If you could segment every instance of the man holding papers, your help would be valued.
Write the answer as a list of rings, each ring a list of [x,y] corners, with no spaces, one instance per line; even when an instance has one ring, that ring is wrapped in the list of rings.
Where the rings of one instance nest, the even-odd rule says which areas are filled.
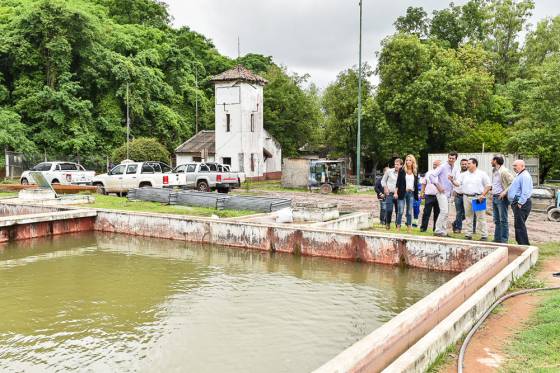
[[[461,187],[463,198],[465,213],[465,239],[472,239],[473,231],[473,220],[476,215],[476,224],[480,229],[482,241],[488,241],[488,233],[486,217],[486,197],[491,188],[492,184],[490,178],[484,171],[478,170],[478,161],[474,158],[470,158],[467,165],[468,171],[462,173],[456,178],[450,175],[449,176],[450,181],[457,187]]]

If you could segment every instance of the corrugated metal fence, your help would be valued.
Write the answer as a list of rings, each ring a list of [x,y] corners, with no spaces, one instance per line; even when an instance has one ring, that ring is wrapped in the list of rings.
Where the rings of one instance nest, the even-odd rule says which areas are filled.
[[[178,205],[213,208],[219,210],[225,209],[234,210],[244,210],[260,212],[270,212],[279,210],[283,208],[291,206],[291,199],[285,199],[264,197],[242,196],[231,196],[219,193],[190,191],[177,191],[169,189],[153,188],[138,188],[129,190],[128,197],[129,200],[138,200],[165,203],[172,205]]]
[[[525,161],[527,170],[531,175],[535,185],[539,185],[539,158],[535,157],[531,157],[515,154],[505,155],[499,154],[504,157],[504,166],[513,171],[512,166],[513,162],[518,159],[522,159]],[[491,160],[497,153],[459,153],[459,157],[458,162],[462,159],[475,158],[478,160],[478,168],[486,172],[491,178],[492,172]],[[436,153],[428,155],[428,164],[430,168],[434,160],[438,159],[443,162],[447,162],[447,153]],[[458,167],[458,163],[456,163],[456,167]]]

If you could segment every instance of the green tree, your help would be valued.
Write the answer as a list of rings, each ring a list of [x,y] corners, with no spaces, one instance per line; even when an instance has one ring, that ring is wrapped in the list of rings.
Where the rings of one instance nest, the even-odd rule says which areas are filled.
[[[462,23],[461,16],[461,7],[453,5],[453,2],[449,8],[441,10],[435,10],[430,24],[430,37],[446,41],[451,48],[457,48],[466,36],[466,32]]]
[[[289,76],[284,69],[272,64],[263,76],[269,81],[264,90],[264,128],[282,144],[283,156],[290,157],[298,154],[298,149],[316,138],[316,131],[320,128],[322,120],[320,110],[317,104],[316,90],[306,90],[302,88],[308,77],[295,75]]]
[[[508,151],[516,153],[539,155],[541,170],[541,179],[560,176],[560,169],[557,160],[560,149],[560,73],[560,54],[547,58],[540,68],[535,71],[536,76],[531,80],[525,102],[521,106],[521,117],[515,125],[513,133],[508,139],[506,145]]]
[[[394,25],[398,32],[412,34],[422,38],[426,37],[429,27],[429,20],[425,11],[422,7],[408,7],[404,16],[398,17],[394,23]]]
[[[487,49],[493,53],[493,71],[498,83],[503,84],[515,78],[519,72],[519,62],[521,55],[519,41],[520,32],[524,29],[534,7],[534,0],[493,0],[490,4],[490,11],[491,17],[489,26],[491,31],[487,43]]]
[[[35,149],[35,144],[28,139],[27,129],[23,123],[22,123],[18,114],[12,111],[0,107],[0,147],[6,148],[21,152],[33,152]]]
[[[467,45],[456,50],[445,48],[433,42],[422,42],[417,36],[398,34],[385,40],[379,58],[378,71],[380,79],[377,100],[390,128],[399,133],[399,141],[395,143],[394,152],[400,154],[410,153],[419,154],[425,158],[428,152],[447,150],[455,129],[467,122],[474,126],[483,121],[490,110],[489,104],[492,96],[493,78],[487,68],[489,56],[483,49]]]
[[[156,138],[137,138],[129,143],[129,158],[137,162],[150,161],[160,161],[168,163],[170,158],[170,153]],[[112,157],[113,161],[120,162],[126,159],[126,144],[114,150]]]

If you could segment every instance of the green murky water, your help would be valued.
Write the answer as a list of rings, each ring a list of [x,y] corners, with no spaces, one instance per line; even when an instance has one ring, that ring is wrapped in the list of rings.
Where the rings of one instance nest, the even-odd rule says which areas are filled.
[[[198,246],[182,242],[92,233],[21,242],[0,248],[0,371],[61,371],[228,372],[307,372],[319,366],[451,278],[452,274],[371,265],[317,258],[306,258],[244,250]]]

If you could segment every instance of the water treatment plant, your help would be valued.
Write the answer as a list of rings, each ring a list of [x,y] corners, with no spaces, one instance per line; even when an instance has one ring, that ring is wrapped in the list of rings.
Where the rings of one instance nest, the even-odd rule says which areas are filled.
[[[424,371],[444,350],[469,330],[483,312],[537,261],[538,248],[363,231],[370,224],[368,214],[352,213],[320,219],[330,213],[312,208],[301,215],[320,217],[313,222],[278,223],[267,213],[231,218],[211,218],[54,205],[33,201],[27,202],[5,199],[0,202],[0,271],[4,284],[3,317],[0,323],[0,342],[3,346],[0,368],[5,371],[51,370],[174,371],[367,372]]]

